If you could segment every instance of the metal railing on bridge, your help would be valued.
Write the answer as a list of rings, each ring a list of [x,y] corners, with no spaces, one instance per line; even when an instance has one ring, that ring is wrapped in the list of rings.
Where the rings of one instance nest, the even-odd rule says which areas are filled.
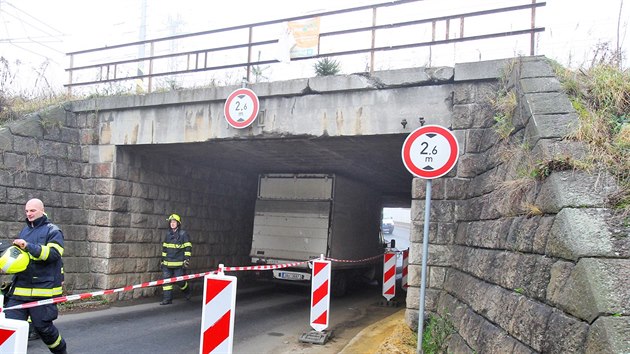
[[[508,52],[504,57],[520,55],[535,55],[536,35],[546,29],[536,26],[536,10],[547,3],[534,1],[517,5],[422,18],[417,17],[430,12],[421,8],[423,0],[399,0],[332,11],[321,12],[293,17],[121,44],[67,53],[70,59],[67,87],[69,95],[76,88],[112,87],[116,85],[140,92],[156,91],[156,78],[164,79],[161,85],[173,89],[191,82],[194,86],[217,85],[217,77],[200,76],[204,73],[222,72],[225,78],[224,84],[234,84],[244,80],[264,81],[272,66],[285,62],[280,56],[290,59],[290,63],[310,61],[311,73],[313,64],[319,59],[342,57],[357,68],[356,72],[371,72],[377,69],[392,69],[393,63],[403,58],[409,62],[405,67],[433,65],[434,58],[452,55],[439,54],[436,48],[452,45],[449,49],[455,51],[455,46],[484,41],[487,51],[501,49]],[[294,43],[297,34],[288,31],[288,24],[296,24],[304,26],[293,32],[312,29],[305,26],[316,26],[314,48],[286,57],[291,49],[282,42]],[[475,46],[459,50],[481,59],[481,50]],[[275,76],[291,72],[283,65]],[[304,73],[292,73],[290,78],[304,77]],[[516,42],[522,50],[529,51],[517,53]],[[305,25],[308,20],[317,22]]]

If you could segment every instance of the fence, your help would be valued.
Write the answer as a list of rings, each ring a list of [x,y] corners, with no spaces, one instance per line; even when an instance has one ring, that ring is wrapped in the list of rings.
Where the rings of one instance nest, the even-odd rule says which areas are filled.
[[[311,67],[314,61],[324,58],[344,57],[356,71],[371,72],[377,69],[391,69],[395,60],[406,59],[409,67],[433,64],[434,58],[451,55],[434,52],[439,47],[484,41],[488,51],[501,49],[508,52],[503,58],[516,54],[535,55],[537,33],[544,32],[544,27],[536,27],[536,11],[547,3],[534,0],[525,4],[422,18],[418,15],[431,12],[422,9],[423,0],[399,0],[332,11],[192,33],[66,53],[69,57],[68,82],[65,86],[71,95],[73,88],[115,84],[130,85],[152,93],[158,78],[164,79],[170,89],[185,83],[216,83],[218,78],[203,76],[199,74],[221,71],[229,84],[270,79],[273,73],[275,80],[283,73],[296,77],[305,74],[289,70],[284,65],[274,75],[271,68],[289,60],[293,63],[310,61]],[[460,50],[481,60],[482,51],[477,45]],[[305,40],[312,40],[313,46],[294,50]],[[307,32],[313,37],[297,37]],[[418,54],[420,49],[426,50],[423,55]],[[388,56],[384,53],[396,53]]]

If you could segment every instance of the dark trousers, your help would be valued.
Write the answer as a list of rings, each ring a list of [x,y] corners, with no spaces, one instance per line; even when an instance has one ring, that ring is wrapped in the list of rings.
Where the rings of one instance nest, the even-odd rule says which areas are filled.
[[[181,276],[185,275],[185,271],[183,267],[173,268],[169,268],[164,266],[162,267],[163,275],[163,279]],[[163,300],[168,301],[172,301],[173,297],[172,289],[173,290],[174,283],[170,283],[162,286],[163,292]],[[176,283],[184,294],[185,294],[186,298],[190,298],[190,288],[187,281],[183,281]]]
[[[6,318],[26,321],[30,314],[33,326],[42,340],[48,347],[52,353],[66,353],[66,343],[59,333],[58,329],[54,326],[53,322],[58,316],[57,304],[48,304],[25,309],[6,310]],[[23,304],[31,301],[9,298],[7,307],[10,307]]]

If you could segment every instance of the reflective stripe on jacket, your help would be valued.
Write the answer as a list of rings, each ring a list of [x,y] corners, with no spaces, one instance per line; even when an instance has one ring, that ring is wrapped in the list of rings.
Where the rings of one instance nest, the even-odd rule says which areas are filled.
[[[26,250],[28,252],[30,260],[28,267],[22,272],[16,274],[14,278],[15,287],[11,295],[17,298],[40,299],[62,295],[62,257],[64,250],[64,240],[62,231],[48,220],[45,215],[31,223],[27,221],[27,225],[20,233],[18,238],[24,239],[27,243]]]
[[[184,230],[179,229],[174,232],[170,229],[167,233],[165,239],[162,244],[162,265],[172,268],[182,267],[185,261],[190,259],[191,255],[192,244],[189,239],[188,233]]]

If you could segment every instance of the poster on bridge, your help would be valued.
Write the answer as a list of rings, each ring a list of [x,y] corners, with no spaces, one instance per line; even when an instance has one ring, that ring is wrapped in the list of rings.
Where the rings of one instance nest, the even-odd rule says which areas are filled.
[[[313,17],[315,18],[304,19],[291,21],[284,23],[280,37],[278,41],[279,49],[277,59],[282,62],[288,62],[292,59],[297,58],[309,57],[317,55],[318,51],[320,28],[320,17]]]

